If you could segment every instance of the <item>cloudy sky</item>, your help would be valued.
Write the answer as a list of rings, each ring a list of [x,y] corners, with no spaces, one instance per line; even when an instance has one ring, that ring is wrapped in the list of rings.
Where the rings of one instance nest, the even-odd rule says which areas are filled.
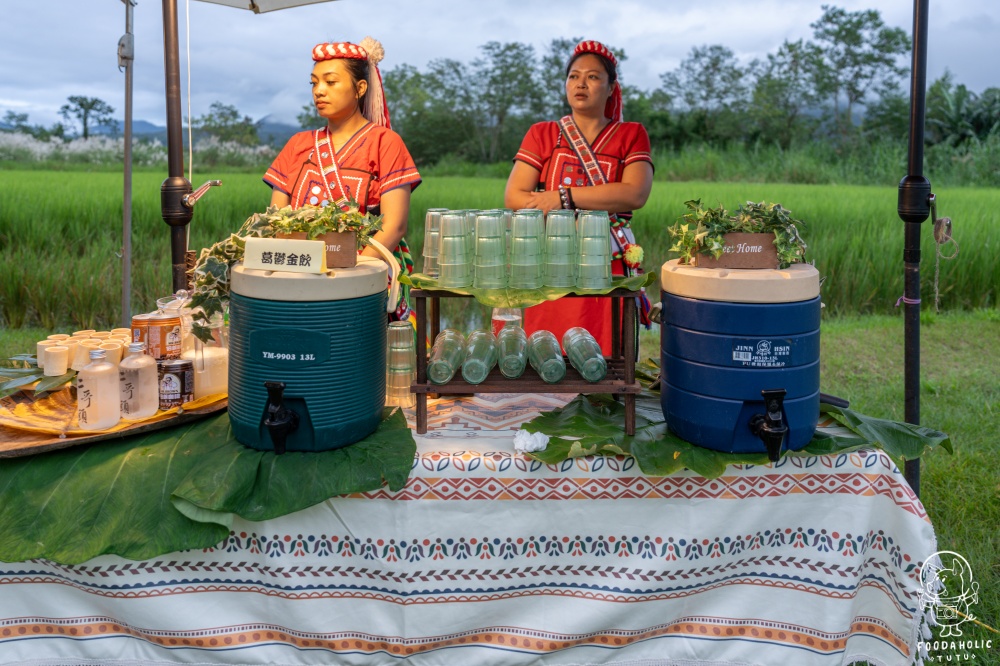
[[[773,51],[784,41],[812,37],[811,23],[821,17],[823,1],[848,10],[878,9],[886,24],[911,32],[913,3],[906,0],[685,0],[420,0],[343,0],[259,15],[195,0],[178,0],[184,115],[187,111],[187,48],[190,41],[191,99],[193,116],[203,115],[214,100],[234,105],[244,114],[291,122],[309,96],[310,48],[322,40],[357,40],[369,33],[384,42],[387,69],[406,62],[422,70],[430,59],[446,57],[470,62],[478,53],[478,47],[491,40],[532,44],[540,54],[553,37],[585,36],[624,48],[629,57],[622,70],[623,81],[649,90],[659,86],[659,74],[675,69],[696,45],[724,44],[744,63]],[[117,41],[125,30],[125,6],[122,0],[6,0],[0,54],[0,118],[7,110],[29,114],[29,123],[49,125],[59,120],[58,109],[71,94],[100,97],[115,107],[118,118],[124,115],[124,77],[117,67]],[[975,93],[1000,84],[1000,10],[996,0],[930,0],[929,82],[949,70]],[[158,0],[139,0],[134,10],[136,43],[134,119],[165,124],[162,9]]]

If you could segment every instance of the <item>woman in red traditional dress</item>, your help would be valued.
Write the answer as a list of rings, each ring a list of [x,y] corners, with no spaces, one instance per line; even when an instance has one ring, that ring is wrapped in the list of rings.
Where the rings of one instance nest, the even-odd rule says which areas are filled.
[[[403,237],[407,226],[411,193],[422,180],[400,136],[392,130],[378,66],[384,54],[381,43],[367,36],[359,45],[346,42],[319,44],[311,51],[315,64],[310,77],[313,101],[319,116],[327,120],[323,128],[294,134],[265,173],[263,181],[272,187],[271,205],[292,207],[337,205],[346,208],[349,202],[356,202],[362,211],[382,215],[382,228],[372,237],[384,246],[392,249],[404,271],[412,272],[412,261]],[[395,315],[403,320],[409,313],[404,297]],[[363,253],[379,257],[373,249],[367,247]]]
[[[576,46],[566,70],[565,92],[572,113],[558,121],[537,123],[530,128],[517,153],[505,190],[505,205],[510,208],[605,210],[611,214],[612,271],[614,275],[632,275],[641,270],[634,258],[635,239],[629,227],[632,213],[646,203],[652,187],[653,169],[647,132],[641,124],[622,122],[622,99],[617,74],[617,59],[607,46],[595,41],[583,41]],[[552,331],[559,340],[568,328],[581,325],[593,334],[606,354],[610,354],[611,332],[610,299],[573,298],[545,303],[526,309],[523,325],[527,333],[542,329]],[[647,323],[648,302],[642,297],[641,318]]]

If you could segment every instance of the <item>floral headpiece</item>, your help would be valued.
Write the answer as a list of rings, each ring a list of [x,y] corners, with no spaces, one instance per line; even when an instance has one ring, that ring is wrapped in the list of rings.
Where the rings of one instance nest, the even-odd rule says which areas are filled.
[[[317,62],[333,59],[356,59],[369,61],[370,66],[368,80],[368,90],[364,99],[363,116],[374,123],[391,129],[388,107],[385,99],[381,75],[377,65],[384,58],[384,50],[380,42],[367,35],[358,45],[348,42],[334,42],[315,45],[312,51],[312,59]]]
[[[573,52],[572,59],[582,54],[595,54],[607,58],[617,70],[618,60],[612,51],[600,42],[592,40],[584,40],[577,44]],[[606,104],[604,112],[604,116],[618,122],[623,122],[623,104],[620,84],[616,77],[612,90],[611,95]]]

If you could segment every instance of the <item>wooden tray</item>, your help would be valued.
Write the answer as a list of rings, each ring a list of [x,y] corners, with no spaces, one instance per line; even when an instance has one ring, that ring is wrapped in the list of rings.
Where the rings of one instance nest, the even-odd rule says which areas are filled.
[[[120,430],[83,435],[56,435],[12,428],[0,424],[0,459],[25,456],[108,440],[117,440],[133,435],[172,427],[208,416],[226,409],[228,405],[228,398],[222,398],[208,404],[188,409],[157,421],[140,423],[128,426]],[[0,410],[16,403],[32,403],[33,397],[30,390],[17,393],[0,401]],[[63,389],[66,393],[65,397],[69,396],[69,389]]]

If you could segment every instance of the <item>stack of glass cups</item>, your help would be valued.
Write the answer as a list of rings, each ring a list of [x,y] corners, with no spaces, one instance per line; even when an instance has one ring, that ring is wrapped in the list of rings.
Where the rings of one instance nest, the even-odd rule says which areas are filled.
[[[407,321],[389,322],[387,336],[386,395],[386,405],[408,408],[415,406],[415,395],[409,390],[416,377],[415,333],[412,325]]]
[[[601,381],[607,374],[607,365],[599,344],[591,333],[582,327],[574,327],[567,330],[563,336],[562,343],[571,364],[587,382],[594,383]]]
[[[454,329],[445,329],[438,334],[434,341],[427,364],[427,372],[428,378],[432,383],[440,385],[448,383],[461,366],[465,356],[465,339],[462,333]]]
[[[497,211],[481,211],[476,217],[475,238],[474,287],[484,289],[500,289],[507,286],[504,230],[502,214]]]
[[[543,285],[544,243],[544,219],[542,211],[535,209],[522,209],[515,212],[512,217],[509,287],[519,289],[537,289]]]
[[[464,210],[466,221],[466,236],[468,253],[470,257],[474,256],[475,248],[475,238],[476,220],[477,216],[480,211],[476,209]]]
[[[608,289],[611,285],[611,269],[610,220],[606,211],[581,211],[578,216],[577,225],[579,244],[579,255],[577,287],[581,289]]]
[[[543,282],[546,286],[555,287],[574,287],[576,283],[576,267],[579,260],[577,249],[576,224],[574,211],[558,209],[548,212],[545,228],[545,243],[544,248],[545,258]]]
[[[537,330],[528,337],[527,344],[528,358],[532,366],[545,383],[556,383],[564,378],[566,371],[566,365],[560,349],[559,343],[554,334],[546,330]]]
[[[485,330],[477,330],[470,333],[466,341],[465,357],[462,366],[462,377],[470,384],[479,384],[483,382],[497,362],[498,356],[498,346],[497,341],[492,332]]]
[[[473,280],[473,256],[469,251],[466,215],[463,211],[449,211],[441,215],[439,234],[438,263],[439,272],[438,281],[440,287],[445,288],[469,287]]]
[[[511,240],[513,210],[508,208],[499,209],[502,214],[505,233],[505,240],[506,262],[509,274]]]
[[[423,273],[430,277],[435,278],[439,276],[438,267],[439,234],[441,215],[448,209],[438,208],[429,208],[425,214],[424,239],[422,254],[423,258]]]
[[[522,375],[527,363],[527,337],[525,331],[520,326],[504,326],[497,335],[500,370],[504,377],[511,379],[516,379]]]

